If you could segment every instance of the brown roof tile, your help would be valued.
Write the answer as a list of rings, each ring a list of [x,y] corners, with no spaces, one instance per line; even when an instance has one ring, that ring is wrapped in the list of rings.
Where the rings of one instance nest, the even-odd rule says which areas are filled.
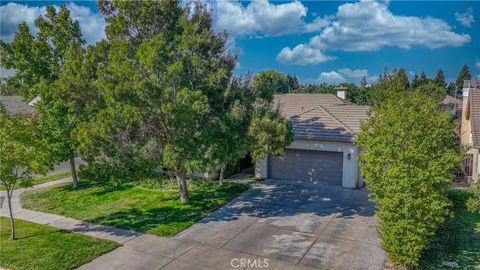
[[[291,93],[275,95],[274,102],[279,106],[285,116],[289,118],[292,124],[293,133],[296,138],[309,139],[317,139],[337,141],[352,141],[355,134],[359,132],[361,121],[366,120],[368,107],[353,104],[347,101],[341,99],[331,94],[298,94]]]
[[[21,96],[0,96],[0,104],[7,112],[11,114],[15,114],[19,113],[24,114],[31,115],[35,114],[35,108],[27,104],[27,102],[24,102]]]

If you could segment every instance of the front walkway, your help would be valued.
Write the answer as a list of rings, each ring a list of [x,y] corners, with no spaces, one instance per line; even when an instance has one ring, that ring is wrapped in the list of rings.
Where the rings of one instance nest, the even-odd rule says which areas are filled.
[[[184,231],[173,237],[163,237],[89,223],[61,216],[24,209],[20,206],[19,196],[25,189],[15,190],[13,200],[15,218],[73,231],[117,242],[122,246],[80,267],[79,269],[219,269],[382,269],[386,254],[380,249],[373,214],[373,206],[366,200],[366,190],[354,190],[285,181],[267,180],[259,184]],[[69,178],[36,185],[34,189],[50,186],[70,181]],[[0,214],[8,216],[6,200]],[[0,192],[0,196],[5,196],[5,192]]]

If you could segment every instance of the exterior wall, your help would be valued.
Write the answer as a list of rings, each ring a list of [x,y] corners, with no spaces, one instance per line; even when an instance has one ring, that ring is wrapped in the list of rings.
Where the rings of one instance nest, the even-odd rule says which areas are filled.
[[[480,172],[480,158],[479,154],[480,150],[478,149],[472,148],[467,152],[470,154],[472,154],[472,177],[471,181],[476,184],[479,180]]]
[[[476,182],[474,183],[478,183],[480,180],[480,150],[478,149],[477,148],[476,155],[477,161],[476,165],[477,164],[475,168],[474,169],[476,172],[476,174],[474,175],[478,176],[474,179],[472,179]]]
[[[472,142],[473,144],[471,124],[471,119],[466,119],[468,100],[469,96],[470,88],[463,88],[463,100],[462,111],[461,134],[461,144],[467,146],[469,154],[472,154],[472,177],[471,181],[475,183],[479,181],[480,175],[480,161],[479,154],[480,150],[473,147]]]
[[[307,140],[296,139],[286,148],[293,149],[313,150],[324,151],[343,152],[343,167],[342,186],[348,188],[355,188],[361,184],[363,185],[363,181],[360,176],[358,165],[357,148],[352,142],[333,142],[329,141]],[[257,161],[255,168],[256,177],[267,178],[268,176],[268,161],[266,157],[265,159]]]
[[[257,160],[255,163],[255,177],[258,178],[268,178],[268,155],[263,159],[261,160]]]
[[[364,181],[359,165],[359,154],[361,153],[361,149],[360,149],[357,147],[355,147],[356,151],[356,155],[357,161],[356,159],[357,167],[357,187],[361,188],[362,187],[364,186]]]
[[[471,135],[471,124],[469,119],[466,119],[467,108],[469,92],[469,88],[464,88],[463,91],[463,98],[462,103],[463,101],[462,110],[461,133],[461,142],[464,146],[465,145],[471,144],[472,140]]]

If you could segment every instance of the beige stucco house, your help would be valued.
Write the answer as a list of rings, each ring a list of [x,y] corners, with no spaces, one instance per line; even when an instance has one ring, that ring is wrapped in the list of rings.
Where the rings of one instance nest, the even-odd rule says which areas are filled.
[[[469,156],[468,160],[462,164],[462,169],[466,174],[470,182],[477,182],[480,177],[480,161],[479,157],[480,141],[480,80],[465,80],[463,88],[462,121],[461,124],[461,143],[467,148],[467,152]]]
[[[283,154],[279,156],[269,155],[263,159],[256,162],[255,172],[257,177],[293,180],[299,181],[341,186],[348,188],[355,188],[364,185],[358,165],[359,148],[355,144],[355,136],[360,130],[361,122],[366,119],[368,107],[350,103],[346,99],[346,88],[339,88],[337,94],[303,94],[291,93],[275,95],[274,101],[280,108],[282,112],[289,120],[292,125],[294,140],[292,144],[287,147]]]

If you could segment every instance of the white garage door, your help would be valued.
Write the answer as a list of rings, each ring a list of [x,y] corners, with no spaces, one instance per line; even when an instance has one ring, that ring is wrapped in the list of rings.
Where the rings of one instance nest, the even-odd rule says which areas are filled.
[[[343,162],[343,153],[341,152],[318,151],[291,149],[286,149],[284,153],[280,156],[269,156],[269,177],[273,178],[293,180],[298,180],[315,183],[319,183],[342,186]]]

